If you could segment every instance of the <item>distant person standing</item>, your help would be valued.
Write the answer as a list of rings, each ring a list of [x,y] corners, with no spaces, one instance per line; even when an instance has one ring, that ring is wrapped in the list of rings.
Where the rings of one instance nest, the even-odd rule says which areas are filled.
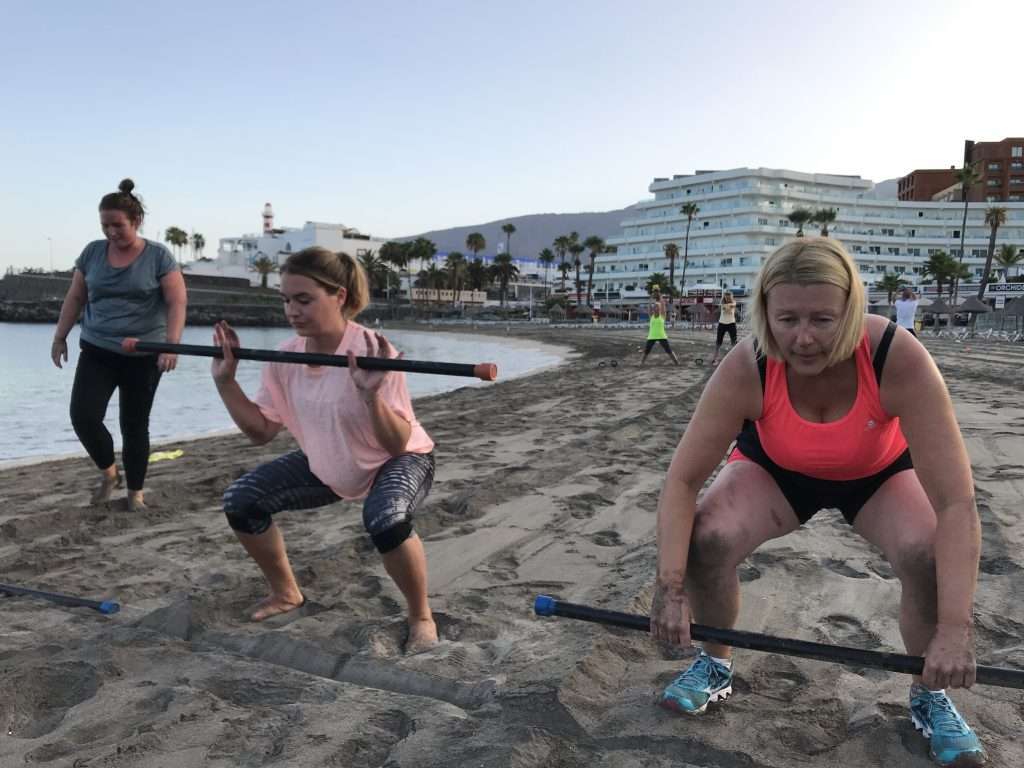
[[[676,365],[680,364],[676,355],[670,347],[665,329],[665,314],[663,301],[658,293],[653,296],[654,302],[650,311],[649,330],[644,353],[640,364],[643,365],[655,344],[659,344],[672,359]]]
[[[915,316],[919,301],[911,288],[907,287],[902,288],[901,297],[894,302],[896,310],[896,323],[916,337],[915,324]]]
[[[715,353],[711,362],[712,366],[716,365],[719,353],[726,334],[730,336],[730,349],[735,346],[737,341],[736,303],[731,291],[725,290],[723,295],[717,329]]]
[[[179,343],[185,322],[187,296],[183,276],[168,249],[137,234],[146,214],[141,199],[133,194],[134,182],[125,178],[117,191],[104,196],[99,203],[100,223],[106,239],[90,242],[76,261],[71,284],[64,300],[51,348],[51,359],[59,369],[68,359],[67,336],[81,315],[80,352],[71,396],[70,415],[75,433],[103,476],[91,496],[91,504],[104,503],[123,482],[115,460],[113,438],[103,423],[106,410],[115,389],[119,391],[119,421],[123,441],[122,454],[130,509],[135,512],[145,509],[143,489],[149,458],[149,416],[161,374],[175,369],[177,355],[125,353],[120,344],[126,336],[148,341]]]

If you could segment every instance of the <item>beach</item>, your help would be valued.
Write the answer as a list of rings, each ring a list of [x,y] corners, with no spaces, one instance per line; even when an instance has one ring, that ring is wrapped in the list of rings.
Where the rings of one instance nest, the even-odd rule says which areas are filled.
[[[565,363],[530,376],[416,399],[416,415],[436,442],[437,476],[414,524],[428,552],[430,595],[443,642],[427,653],[403,656],[404,604],[363,531],[358,501],[278,516],[307,605],[300,611],[259,624],[247,622],[245,610],[264,594],[264,582],[224,521],[220,494],[238,476],[294,446],[286,433],[258,448],[236,433],[160,446],[184,454],[152,464],[147,482],[148,512],[131,516],[122,498],[94,508],[86,503],[97,472],[84,457],[0,470],[0,581],[123,603],[116,616],[24,598],[0,597],[4,618],[0,652],[0,765],[169,768],[248,766],[651,767],[930,766],[926,743],[908,719],[906,676],[748,651],[736,651],[734,695],[699,718],[681,718],[654,705],[661,689],[688,663],[684,654],[658,648],[645,634],[532,614],[537,593],[626,612],[648,613],[655,571],[655,511],[664,473],[712,369],[691,362],[713,354],[712,332],[668,332],[683,365],[676,368],[659,348],[639,367],[646,329],[519,327],[510,335],[574,348]],[[1024,668],[1024,623],[1018,596],[1024,589],[1024,410],[1024,344],[925,338],[948,383],[973,466],[983,537],[975,627],[979,663]],[[836,512],[822,512],[798,532],[763,546],[740,568],[744,605],[736,628],[808,640],[902,653],[897,624],[899,584],[879,552],[854,535]],[[1024,691],[979,686],[952,696],[998,766],[1024,766]]]

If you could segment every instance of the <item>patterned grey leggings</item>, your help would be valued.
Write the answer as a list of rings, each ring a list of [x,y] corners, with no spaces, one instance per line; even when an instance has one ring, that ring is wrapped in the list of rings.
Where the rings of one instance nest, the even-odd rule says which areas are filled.
[[[262,534],[270,527],[273,515],[280,511],[321,507],[341,499],[310,470],[308,458],[302,451],[297,450],[262,465],[238,479],[223,494],[223,508],[229,524],[236,531],[248,534]],[[412,515],[431,488],[435,466],[433,454],[404,453],[392,458],[381,467],[363,504],[363,523],[378,551],[383,554],[396,548],[412,534]]]

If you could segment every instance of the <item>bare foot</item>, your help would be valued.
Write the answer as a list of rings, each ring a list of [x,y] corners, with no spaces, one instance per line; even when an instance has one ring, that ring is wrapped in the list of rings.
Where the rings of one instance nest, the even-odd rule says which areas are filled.
[[[104,471],[100,482],[94,490],[91,497],[90,504],[97,505],[109,501],[113,490],[121,487],[123,483],[123,477],[119,471],[115,470],[115,475],[109,475]]]
[[[130,492],[127,499],[129,510],[134,513],[138,513],[145,512],[147,509],[144,499],[143,492],[139,491],[140,492]]]
[[[250,615],[250,619],[255,622],[260,622],[273,616],[289,612],[303,606],[307,600],[300,593],[296,595],[271,595],[259,602],[254,610]]]
[[[432,618],[408,621],[409,633],[405,648],[405,654],[410,655],[425,651],[437,645],[438,641],[437,627]]]

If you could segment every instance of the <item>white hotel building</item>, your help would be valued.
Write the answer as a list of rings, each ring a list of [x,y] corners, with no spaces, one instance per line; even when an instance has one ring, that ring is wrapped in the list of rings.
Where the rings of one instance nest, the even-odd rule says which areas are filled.
[[[905,274],[909,283],[920,286],[917,276],[928,256],[941,249],[958,257],[963,209],[962,202],[919,202],[895,200],[895,191],[886,196],[870,181],[854,176],[810,174],[770,168],[742,168],[655,179],[648,189],[655,197],[634,205],[635,217],[622,222],[623,234],[606,242],[617,247],[617,253],[600,256],[595,263],[594,285],[596,303],[635,303],[646,299],[646,284],[651,273],[670,274],[663,247],[674,242],[680,251],[675,266],[676,289],[682,289],[683,256],[687,217],[679,211],[685,203],[695,202],[700,210],[691,223],[686,286],[719,286],[733,290],[738,297],[749,294],[763,259],[795,234],[796,228],[786,217],[796,208],[836,208],[838,217],[829,227],[830,235],[840,239],[858,262],[864,284],[874,293],[874,284],[886,273]],[[1009,243],[1024,248],[1024,203],[969,203],[964,261],[980,279],[991,229],[984,223],[985,209],[996,204],[1007,209],[1007,222],[998,230],[997,247]],[[808,235],[817,234],[819,226],[810,222],[803,228]]]

